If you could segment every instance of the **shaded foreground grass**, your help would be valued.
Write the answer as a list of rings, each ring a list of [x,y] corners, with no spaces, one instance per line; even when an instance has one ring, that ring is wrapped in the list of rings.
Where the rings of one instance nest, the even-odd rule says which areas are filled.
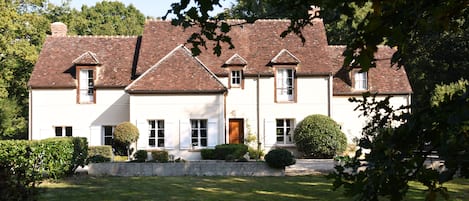
[[[39,200],[65,200],[69,201],[80,200],[180,200],[188,201],[189,200],[266,200],[270,201],[285,200],[350,200],[350,198],[342,196],[342,190],[336,191],[331,190],[331,181],[326,179],[322,176],[273,177],[102,177],[80,176],[54,182],[46,182],[40,185],[41,192]],[[451,193],[451,200],[469,200],[469,180],[458,179],[445,185]],[[424,200],[425,194],[423,186],[412,183],[412,187],[405,200]]]

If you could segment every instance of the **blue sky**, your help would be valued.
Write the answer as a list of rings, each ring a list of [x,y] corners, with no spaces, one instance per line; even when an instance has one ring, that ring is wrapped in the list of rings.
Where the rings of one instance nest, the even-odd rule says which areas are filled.
[[[170,5],[175,2],[179,2],[179,0],[119,0],[127,5],[132,4],[145,15],[155,17],[160,17],[166,14],[167,10],[170,9]],[[80,9],[83,4],[90,6],[94,5],[99,2],[103,0],[71,0],[71,7],[73,8]],[[220,8],[215,11],[215,14],[221,12],[225,8],[229,8],[236,0],[221,0],[221,4],[223,5],[223,8]],[[59,5],[64,0],[49,0],[49,2]]]

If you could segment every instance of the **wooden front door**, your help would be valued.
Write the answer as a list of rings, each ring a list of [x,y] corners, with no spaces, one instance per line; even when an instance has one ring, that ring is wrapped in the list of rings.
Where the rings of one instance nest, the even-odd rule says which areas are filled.
[[[240,144],[244,143],[244,126],[243,119],[230,119],[229,122],[229,143],[232,144]]]

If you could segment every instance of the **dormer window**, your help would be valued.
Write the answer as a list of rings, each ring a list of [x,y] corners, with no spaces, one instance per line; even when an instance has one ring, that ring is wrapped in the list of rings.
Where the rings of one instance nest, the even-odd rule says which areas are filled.
[[[367,90],[368,88],[367,72],[360,72],[358,71],[354,73],[354,88],[357,90]]]
[[[95,103],[95,99],[94,76],[94,70],[92,69],[80,69],[79,72],[79,99],[79,103]]]
[[[237,88],[242,87],[242,70],[232,70],[230,76],[230,87],[235,87]]]

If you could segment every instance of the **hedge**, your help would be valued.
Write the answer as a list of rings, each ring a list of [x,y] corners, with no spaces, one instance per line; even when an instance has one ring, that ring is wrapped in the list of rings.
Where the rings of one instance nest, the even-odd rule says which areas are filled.
[[[36,185],[46,178],[52,178],[57,179],[67,175],[73,174],[78,166],[84,166],[87,153],[87,138],[67,137],[65,138],[55,138],[38,141],[16,140],[10,140],[0,141],[0,175],[2,178],[0,182],[0,200],[33,200],[37,193]]]
[[[101,146],[90,146],[88,149],[88,156],[87,163],[92,163],[107,162],[111,161],[113,155],[112,151],[112,147],[108,145],[105,145]]]
[[[202,149],[201,151],[201,155],[202,159],[207,160],[234,160],[241,159],[248,151],[248,146],[244,144],[223,144],[215,146],[215,149]]]
[[[154,150],[156,151],[151,151],[151,155],[153,160],[163,163],[165,163],[169,161],[169,156],[168,152],[163,150],[164,151]]]

